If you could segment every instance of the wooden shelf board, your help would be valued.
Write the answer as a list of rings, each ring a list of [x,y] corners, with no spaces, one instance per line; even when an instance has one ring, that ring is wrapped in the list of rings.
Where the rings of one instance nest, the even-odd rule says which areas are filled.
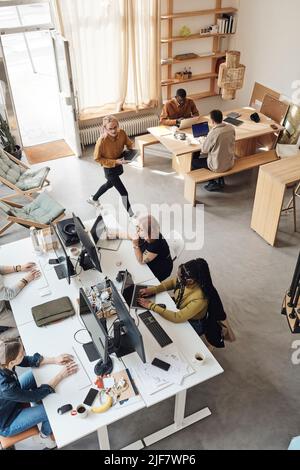
[[[189,98],[195,101],[200,100],[205,98],[214,97],[220,96],[220,94],[215,92],[208,91],[206,92],[199,93],[195,94],[192,94],[188,96]]]
[[[207,34],[203,35],[199,34],[193,34],[187,37],[177,36],[171,38],[167,38],[161,39],[161,43],[163,44],[167,44],[171,42],[175,42],[182,41],[200,39],[212,38],[216,38],[233,36],[236,34],[234,33],[229,33],[225,34]]]
[[[173,59],[174,60],[170,63],[166,64],[160,64],[163,66],[169,66],[175,64],[187,62],[192,61],[210,59],[216,59],[224,57],[226,57],[226,52],[218,52],[218,53],[206,55],[207,56],[199,56],[194,58],[181,60]]]
[[[161,19],[164,20],[176,19],[181,18],[199,16],[216,15],[226,13],[237,13],[238,10],[236,8],[228,7],[229,8],[211,9],[199,11],[183,12],[171,14],[167,14],[161,15]]]
[[[202,74],[194,75],[192,78],[184,80],[176,79],[171,79],[166,81],[162,81],[161,85],[164,86],[169,86],[184,83],[201,80],[209,79],[213,78],[217,78],[218,74],[214,73],[204,73],[206,74]]]

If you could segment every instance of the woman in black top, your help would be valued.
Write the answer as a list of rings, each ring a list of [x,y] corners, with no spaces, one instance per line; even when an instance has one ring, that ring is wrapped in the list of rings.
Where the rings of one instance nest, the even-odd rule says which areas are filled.
[[[148,265],[156,278],[161,282],[170,277],[173,269],[173,262],[168,244],[160,232],[160,228],[158,223],[155,218],[149,215],[141,218],[138,220],[137,231],[137,235],[133,240],[133,246],[136,257],[139,263]]]

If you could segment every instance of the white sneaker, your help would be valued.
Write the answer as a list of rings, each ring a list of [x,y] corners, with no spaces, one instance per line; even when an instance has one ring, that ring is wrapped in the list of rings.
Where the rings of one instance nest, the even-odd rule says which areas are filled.
[[[89,204],[94,206],[95,207],[100,207],[100,208],[102,207],[99,201],[100,200],[96,200],[96,202],[93,198],[93,196],[90,196],[88,200],[87,199],[87,203],[89,203]]]
[[[45,447],[44,448],[49,450],[57,448],[57,445],[55,440],[51,439],[51,437],[49,436],[44,436],[41,432],[39,436],[41,444]]]
[[[33,436],[33,440],[36,444],[37,445],[41,446],[41,449],[49,450],[57,448],[57,444],[55,440],[51,439],[51,437],[49,436],[44,436],[40,431],[39,435],[37,435]]]

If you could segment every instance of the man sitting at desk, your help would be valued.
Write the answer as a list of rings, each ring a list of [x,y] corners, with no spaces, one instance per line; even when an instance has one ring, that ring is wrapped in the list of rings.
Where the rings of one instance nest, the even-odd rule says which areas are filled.
[[[210,114],[213,128],[209,133],[203,144],[202,153],[198,156],[194,156],[192,163],[192,170],[195,170],[204,168],[216,172],[222,173],[230,170],[233,168],[235,159],[235,130],[233,126],[223,122],[223,113],[219,110],[213,110]],[[219,181],[214,180],[204,187],[208,191],[221,191],[224,187],[224,178],[219,178]]]
[[[160,124],[168,126],[180,126],[181,120],[199,116],[199,112],[193,100],[187,97],[187,92],[183,89],[177,90],[175,98],[174,98],[166,103],[163,108],[160,119]]]

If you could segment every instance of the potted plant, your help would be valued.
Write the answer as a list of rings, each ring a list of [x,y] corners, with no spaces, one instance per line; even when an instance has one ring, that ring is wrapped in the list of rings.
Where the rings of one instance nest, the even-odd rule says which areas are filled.
[[[20,146],[16,145],[16,143],[15,139],[11,133],[9,126],[7,122],[0,113],[0,138],[1,144],[5,151],[12,155],[16,158],[20,160],[21,160],[22,156],[22,150]]]

